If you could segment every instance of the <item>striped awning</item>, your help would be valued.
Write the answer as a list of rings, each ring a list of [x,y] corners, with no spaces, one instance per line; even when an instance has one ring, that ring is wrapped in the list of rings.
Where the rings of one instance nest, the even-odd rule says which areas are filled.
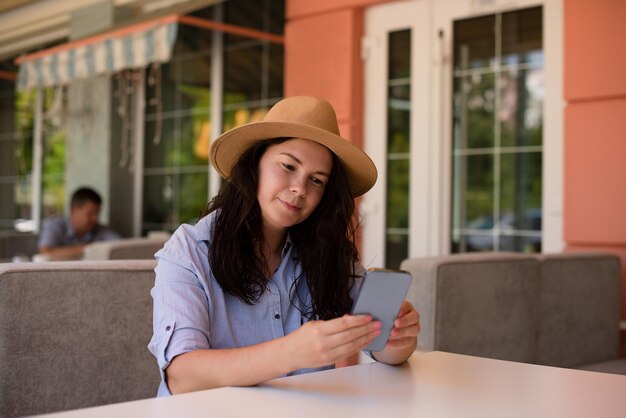
[[[178,28],[178,16],[168,16],[68,43],[18,58],[15,62],[20,66],[17,83],[17,89],[25,89],[63,85],[79,79],[84,79],[98,75],[115,73],[122,70],[143,68],[152,63],[163,63],[170,60]]]

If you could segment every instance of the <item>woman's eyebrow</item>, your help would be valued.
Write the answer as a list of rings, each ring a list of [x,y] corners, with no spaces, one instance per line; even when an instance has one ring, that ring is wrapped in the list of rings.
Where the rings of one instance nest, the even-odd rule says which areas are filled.
[[[292,154],[288,152],[281,152],[280,155],[284,155],[289,157],[295,161],[298,165],[302,165],[303,164],[301,160]],[[322,175],[328,177],[330,177],[330,174],[323,171],[316,171],[315,174]]]
[[[284,155],[285,155],[291,158],[297,163],[300,165],[302,165],[302,161],[298,158],[292,154],[287,152],[282,152],[279,154]]]

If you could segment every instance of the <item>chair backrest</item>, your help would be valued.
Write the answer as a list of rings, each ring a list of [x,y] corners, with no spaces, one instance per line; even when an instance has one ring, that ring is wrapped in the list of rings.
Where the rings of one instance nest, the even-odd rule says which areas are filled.
[[[147,348],[152,332],[152,304],[150,290],[153,285],[155,261],[128,261],[12,263],[0,265],[0,416],[7,417],[46,413],[140,399],[155,396],[160,379],[156,363]]]
[[[476,254],[458,254],[436,257],[422,257],[405,260],[400,267],[412,274],[413,280],[408,296],[421,315],[421,331],[418,340],[418,350],[437,350],[514,361],[531,362],[534,356],[536,309],[536,300],[539,276],[539,262],[531,256],[509,253],[480,253]]]
[[[83,260],[120,260],[143,259],[154,259],[154,254],[163,247],[164,243],[167,241],[167,237],[159,237],[150,238],[130,238],[108,241],[95,242],[85,246]]]
[[[537,256],[541,263],[540,300],[536,363],[560,367],[573,367],[615,359],[619,357],[620,283],[620,261],[619,256],[608,254],[572,253]]]

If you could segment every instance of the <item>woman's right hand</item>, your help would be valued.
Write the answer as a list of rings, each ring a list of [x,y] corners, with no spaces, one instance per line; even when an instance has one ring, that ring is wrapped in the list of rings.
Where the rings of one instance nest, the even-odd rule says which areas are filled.
[[[362,350],[381,333],[381,322],[372,320],[370,315],[346,315],[342,317],[324,321],[310,321],[286,337],[290,344],[290,360],[294,361],[293,369],[310,368],[320,367],[335,363],[339,360]]]

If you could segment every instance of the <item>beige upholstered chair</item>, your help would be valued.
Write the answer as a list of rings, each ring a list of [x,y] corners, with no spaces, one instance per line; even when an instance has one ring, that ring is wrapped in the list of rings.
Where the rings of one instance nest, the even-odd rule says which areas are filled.
[[[150,292],[154,282],[155,260],[135,260],[129,261],[14,263],[0,264],[0,417],[10,417],[46,413],[140,399],[155,396],[160,380],[157,364],[146,347],[152,335],[152,303]]]
[[[619,359],[620,275],[620,259],[610,254],[569,253],[564,254],[530,255],[507,253],[475,253],[408,259],[403,262],[401,268],[410,272],[414,278],[408,296],[420,313],[422,329],[417,347],[422,350],[436,350],[553,366],[626,374],[626,359]]]
[[[538,337],[535,363],[561,367],[585,368],[589,370],[614,371],[626,374],[626,359],[619,360],[620,283],[620,258],[610,254],[572,253],[537,256],[541,263],[541,283],[539,296]]]
[[[411,259],[403,261],[401,268],[410,272],[413,280],[408,296],[421,315],[421,331],[418,341],[418,350],[438,350],[485,357],[532,363],[536,339],[535,320],[537,313],[536,297],[539,284],[539,264],[535,257],[511,253],[475,253]]]

